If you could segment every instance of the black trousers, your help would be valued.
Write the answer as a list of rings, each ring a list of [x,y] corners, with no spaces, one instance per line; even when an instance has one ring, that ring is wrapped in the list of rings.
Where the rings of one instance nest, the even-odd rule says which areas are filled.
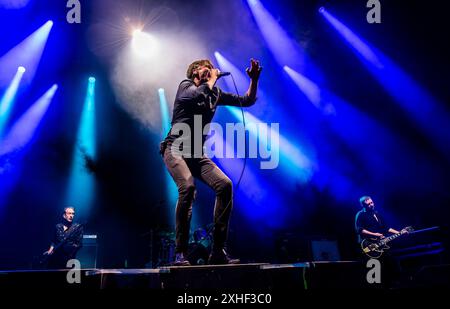
[[[67,262],[72,259],[76,259],[76,254],[78,250],[79,249],[68,246],[66,247],[63,246],[54,252],[50,257],[47,266],[48,269],[63,269],[67,268]]]
[[[400,277],[400,270],[398,266],[397,261],[394,256],[390,255],[389,252],[385,252],[380,258],[377,258],[381,265],[381,284],[373,284],[369,287],[375,287],[382,288],[386,289],[393,288],[395,283]],[[368,271],[366,268],[367,262],[371,259],[365,255],[361,255],[360,259],[365,270]]]
[[[177,185],[179,194],[176,209],[176,253],[187,253],[189,237],[190,225],[192,214],[192,208],[196,193],[194,178],[198,178],[214,190],[216,194],[214,214],[213,249],[218,250],[222,249],[225,245],[227,238],[229,221],[233,204],[233,199],[232,182],[217,166],[212,160],[203,155],[201,158],[184,158],[178,155],[172,155],[170,144],[162,147],[163,160],[170,174]]]

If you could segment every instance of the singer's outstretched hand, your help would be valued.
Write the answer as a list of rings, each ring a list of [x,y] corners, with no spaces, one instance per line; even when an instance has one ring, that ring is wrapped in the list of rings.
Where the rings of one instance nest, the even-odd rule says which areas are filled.
[[[257,81],[259,78],[262,68],[259,63],[260,62],[252,58],[250,68],[247,68],[246,70],[247,74],[252,80]]]

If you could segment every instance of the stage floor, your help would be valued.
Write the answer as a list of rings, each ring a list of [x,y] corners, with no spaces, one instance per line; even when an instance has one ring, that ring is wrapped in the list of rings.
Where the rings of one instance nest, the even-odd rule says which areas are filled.
[[[74,270],[26,270],[0,271],[0,287],[40,288],[73,288],[96,289],[150,289],[157,290],[186,289],[210,289],[245,290],[252,289],[269,291],[279,289],[294,289],[300,291],[319,288],[360,288],[366,286],[365,277],[365,270],[359,262],[351,261],[342,261],[338,262],[312,262],[285,264],[256,263],[229,265],[171,266],[152,269],[82,269],[78,271]]]

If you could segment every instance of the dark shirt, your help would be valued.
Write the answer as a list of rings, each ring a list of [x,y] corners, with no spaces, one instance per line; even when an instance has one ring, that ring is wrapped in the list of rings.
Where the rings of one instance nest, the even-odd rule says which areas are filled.
[[[62,223],[56,224],[54,237],[52,245],[55,249],[55,251],[67,256],[74,257],[77,251],[81,248],[82,244],[83,234],[83,226],[77,223],[73,223],[69,228],[64,231],[64,224]]]
[[[179,86],[174,103],[173,115],[171,123],[172,127],[165,139],[166,143],[171,143],[176,139],[181,136],[189,138],[192,150],[194,151],[194,115],[202,115],[201,129],[203,133],[204,126],[212,122],[217,106],[223,105],[236,106],[242,106],[247,107],[253,105],[256,100],[252,100],[246,95],[242,96],[238,96],[234,94],[222,91],[219,87],[215,87],[211,90],[205,82],[197,87],[193,81],[188,79],[182,81]],[[178,133],[172,132],[173,126],[178,123],[183,123],[189,125],[191,136],[187,135],[183,132]],[[202,134],[202,136],[195,136],[196,139],[201,139],[201,145],[203,146],[206,136]]]
[[[368,211],[364,209],[356,213],[355,222],[355,228],[358,235],[358,241],[360,242],[365,239],[372,236],[364,234],[363,235],[362,230],[366,230],[370,232],[384,234],[388,233],[389,228],[386,226],[385,222],[382,217],[378,212],[374,211]]]

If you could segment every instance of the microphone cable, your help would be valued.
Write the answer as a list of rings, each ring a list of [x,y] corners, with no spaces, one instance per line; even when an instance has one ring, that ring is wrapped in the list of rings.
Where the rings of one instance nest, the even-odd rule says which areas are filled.
[[[233,74],[230,74],[232,78],[233,83],[239,104],[240,104],[240,108],[242,117],[242,122],[244,126],[244,143],[245,141],[244,150],[244,161],[243,165],[238,181],[236,185],[236,191],[237,191],[240,185],[244,172],[246,168],[247,158],[247,143],[246,126],[245,113],[244,115],[243,105],[235,80]],[[231,204],[233,200],[233,193],[231,197],[231,198],[227,205],[222,211],[220,215],[215,220],[214,224],[208,229],[207,233],[208,235],[211,233],[212,229],[216,227],[217,223],[222,217],[226,212],[231,205]]]

